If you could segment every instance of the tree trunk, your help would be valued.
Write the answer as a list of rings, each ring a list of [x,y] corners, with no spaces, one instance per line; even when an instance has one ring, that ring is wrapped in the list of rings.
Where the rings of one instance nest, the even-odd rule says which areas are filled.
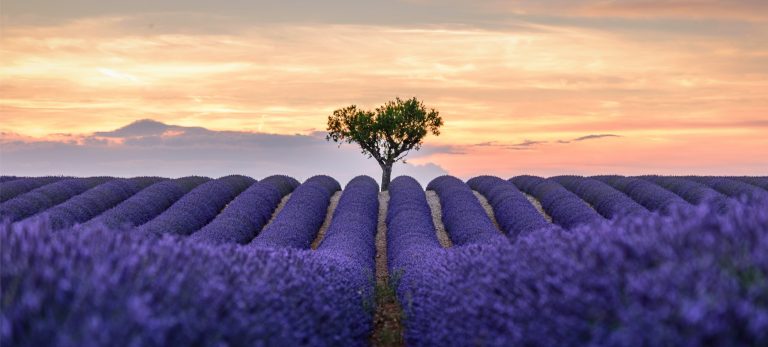
[[[392,164],[387,164],[389,165],[381,165],[382,169],[381,191],[387,191],[390,181],[391,178]]]

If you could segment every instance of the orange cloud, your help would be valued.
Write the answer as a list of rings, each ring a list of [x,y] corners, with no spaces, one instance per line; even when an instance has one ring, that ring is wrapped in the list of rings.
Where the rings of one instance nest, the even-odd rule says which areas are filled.
[[[11,27],[4,34],[0,59],[2,130],[35,136],[61,132],[84,133],[119,127],[137,119],[151,118],[174,124],[225,130],[248,130],[283,134],[306,133],[324,129],[327,115],[337,108],[353,103],[371,108],[394,96],[418,96],[441,111],[447,122],[442,136],[428,142],[467,146],[467,154],[441,154],[418,159],[422,162],[434,161],[463,176],[485,171],[514,172],[527,168],[543,172],[610,169],[631,171],[641,167],[675,170],[679,167],[701,170],[732,167],[744,170],[766,163],[747,150],[767,149],[763,134],[768,106],[768,68],[755,62],[768,57],[768,44],[756,38],[713,37],[702,40],[682,40],[673,36],[646,37],[567,26],[526,24],[524,29],[480,29],[452,26],[399,27],[363,25],[278,25],[252,28],[229,34],[135,34],[121,26],[122,17],[84,19],[46,27]],[[493,141],[515,145],[526,140],[548,142],[529,151],[512,151],[468,145]],[[622,136],[557,146],[557,141],[606,132]],[[704,154],[701,148],[705,144],[716,149]]]

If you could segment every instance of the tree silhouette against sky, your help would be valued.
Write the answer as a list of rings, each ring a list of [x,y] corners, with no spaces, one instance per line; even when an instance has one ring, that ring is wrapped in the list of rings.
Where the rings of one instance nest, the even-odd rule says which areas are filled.
[[[393,164],[405,158],[411,150],[419,150],[423,144],[424,138],[429,132],[436,136],[440,134],[439,128],[444,124],[439,112],[432,108],[428,108],[415,97],[405,100],[398,97],[393,101],[389,101],[372,111],[359,109],[354,105],[335,110],[332,115],[328,117],[327,140],[339,143],[358,143],[363,153],[376,160],[382,169],[381,191],[387,191],[390,180]]]

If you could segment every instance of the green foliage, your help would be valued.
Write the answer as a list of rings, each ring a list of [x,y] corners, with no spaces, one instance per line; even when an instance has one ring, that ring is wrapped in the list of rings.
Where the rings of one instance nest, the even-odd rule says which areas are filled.
[[[390,276],[381,280],[376,283],[374,296],[376,308],[374,320],[374,329],[371,339],[372,346],[404,346],[404,332],[406,316],[402,306],[397,297],[397,290],[404,271],[400,269],[395,271]]]
[[[423,138],[429,133],[436,135],[440,134],[439,128],[443,125],[443,121],[436,109],[428,108],[420,101],[416,97],[405,100],[398,98],[388,102],[372,111],[359,109],[354,105],[335,110],[332,115],[328,117],[327,140],[342,143],[358,143],[363,153],[373,158],[384,168],[389,167],[395,162],[404,159],[410,150],[419,150],[423,143]]]

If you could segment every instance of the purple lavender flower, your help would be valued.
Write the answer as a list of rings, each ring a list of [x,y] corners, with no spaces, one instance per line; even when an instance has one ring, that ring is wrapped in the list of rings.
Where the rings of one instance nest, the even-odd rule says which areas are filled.
[[[17,180],[23,178],[23,177],[8,175],[3,175],[1,176],[0,177],[0,183],[11,182],[9,181]]]
[[[100,184],[102,184],[112,179],[108,177],[93,177],[89,178],[77,178],[60,180],[50,184],[44,185],[29,192],[20,195],[0,204],[0,221],[6,221],[15,222],[43,211],[49,208],[59,204]]]
[[[0,203],[8,200],[42,186],[56,182],[66,178],[66,177],[53,176],[49,177],[43,177],[19,178],[12,180],[5,180],[0,183]],[[11,176],[3,176],[6,177],[13,177]]]
[[[192,239],[213,243],[238,243],[242,244],[250,242],[253,237],[258,234],[271,217],[283,196],[293,191],[300,183],[294,179],[286,176],[271,176],[253,184],[238,196],[222,210],[216,218],[200,230],[191,235]]]
[[[608,184],[627,195],[640,204],[652,211],[658,211],[662,213],[667,213],[673,209],[683,207],[690,207],[691,205],[679,196],[655,184],[640,178],[617,176],[594,176],[593,178]]]
[[[753,196],[760,196],[764,198],[768,198],[768,192],[751,184],[742,182],[738,180],[725,177],[692,176],[688,176],[689,179],[702,183],[730,197]]]
[[[328,176],[320,175],[310,178],[296,189],[280,212],[271,223],[264,228],[248,245],[256,247],[285,247],[303,249],[309,248],[319,229],[325,219],[331,195],[342,188],[336,180]]]
[[[54,230],[70,227],[78,223],[84,222],[92,218],[137,193],[151,184],[164,180],[156,177],[138,177],[129,179],[115,179],[95,187],[45,211],[29,218],[32,219],[48,219],[50,228]]]
[[[212,245],[173,235],[157,238],[141,232],[123,233],[108,230],[84,228],[74,232],[51,232],[41,224],[23,222],[20,229],[0,228],[0,292],[3,299],[0,303],[0,346],[112,346],[116,344],[134,346],[325,346],[330,345],[363,346],[368,344],[372,318],[364,303],[370,300],[363,291],[370,283],[358,264],[339,260],[314,251],[248,248],[236,244]]]
[[[452,176],[442,176],[432,180],[427,186],[427,190],[434,190],[440,198],[443,223],[453,243],[459,245],[478,243],[498,242],[501,235],[488,216],[480,203],[467,184]]]
[[[547,227],[551,225],[515,186],[510,182],[494,176],[479,176],[469,180],[467,183],[472,189],[484,195],[493,208],[495,217],[498,223],[502,229],[509,237],[514,238],[521,234]]]
[[[17,209],[29,201],[49,215],[67,215],[77,222],[117,205],[70,232],[58,232],[51,219],[33,218],[0,226],[0,346],[110,346],[117,343],[135,346],[368,345],[373,321],[371,309],[375,252],[374,242],[379,208],[377,183],[369,176],[356,177],[346,185],[327,232],[316,251],[307,249],[326,215],[330,195],[341,188],[333,178],[318,175],[301,184],[284,176],[270,176],[256,183],[240,175],[213,180],[191,177],[150,184],[153,178],[61,180],[11,199]],[[507,346],[768,345],[768,195],[739,191],[762,189],[734,179],[713,178],[704,184],[673,177],[630,178],[613,176],[599,178],[641,204],[666,213],[629,213],[619,205],[631,203],[606,185],[578,177],[516,177],[520,188],[538,197],[554,214],[570,205],[559,202],[574,199],[588,208],[578,195],[606,214],[613,208],[613,220],[597,219],[566,229],[546,222],[511,182],[488,176],[475,177],[466,184],[451,176],[438,177],[428,186],[440,195],[444,222],[456,245],[443,249],[438,240],[423,188],[413,178],[402,176],[391,181],[386,221],[388,269],[404,314],[406,344],[413,346]],[[246,247],[230,236],[258,232],[280,197],[294,191],[278,218]],[[495,229],[469,187],[486,196],[509,239]],[[200,242],[207,227],[227,233],[224,244]],[[105,226],[131,226],[160,219],[154,230],[140,228],[121,233]],[[208,224],[190,238],[184,236]],[[728,199],[720,192],[741,196]],[[157,230],[170,230],[158,237]]]
[[[157,217],[137,228],[140,231],[159,235],[166,233],[182,235],[189,235],[203,227],[216,217],[221,210],[241,192],[256,181],[251,178],[237,175],[231,175],[201,184],[177,201],[169,208]]]
[[[731,205],[723,213],[712,213],[709,205],[692,208],[672,208],[669,216],[646,214],[581,226],[568,231],[552,229],[520,236],[515,243],[477,244],[440,250],[431,242],[407,246],[420,251],[404,255],[411,261],[399,260],[403,274],[398,293],[406,313],[406,343],[413,346],[472,345],[504,346],[519,345],[544,346],[609,345],[613,346],[662,345],[766,345],[768,339],[768,200]],[[390,223],[392,237],[408,228],[394,228]]]
[[[377,225],[379,204],[378,199],[379,187],[375,180],[368,176],[358,176],[351,180],[344,189],[325,235],[318,247],[317,252],[335,258],[345,258],[361,267],[361,272],[374,273],[375,251],[375,237]]]
[[[194,176],[187,177],[159,182],[150,186],[129,198],[113,208],[108,210],[89,221],[85,223],[86,228],[101,225],[111,229],[130,229],[148,222],[166,210],[175,202],[191,190],[201,184],[210,180],[210,178]]]
[[[729,199],[723,194],[701,183],[681,177],[661,176],[641,176],[640,178],[647,180],[664,188],[678,195],[690,203],[696,205],[708,202],[713,205],[718,206],[717,210],[723,210],[728,203]]]
[[[639,214],[648,213],[648,210],[634,201],[623,193],[600,181],[594,179],[577,176],[559,176],[548,178],[560,184],[565,188],[569,190],[588,203],[600,214],[608,219],[631,214]]]
[[[544,209],[552,218],[553,222],[567,229],[583,224],[592,223],[604,219],[597,212],[576,195],[565,188],[557,182],[539,177],[523,175],[515,177],[509,180],[513,183],[521,190],[538,199]]]
[[[388,190],[390,197],[386,222],[387,226],[387,261],[389,272],[393,274],[408,268],[413,264],[430,258],[432,253],[443,250],[437,238],[429,206],[423,189],[416,180],[408,176],[400,176],[392,180]],[[411,271],[406,271],[404,275],[409,276]]]
[[[748,183],[761,188],[767,191],[768,191],[768,177],[764,176],[743,176],[739,177],[734,177],[732,178],[743,182]]]

